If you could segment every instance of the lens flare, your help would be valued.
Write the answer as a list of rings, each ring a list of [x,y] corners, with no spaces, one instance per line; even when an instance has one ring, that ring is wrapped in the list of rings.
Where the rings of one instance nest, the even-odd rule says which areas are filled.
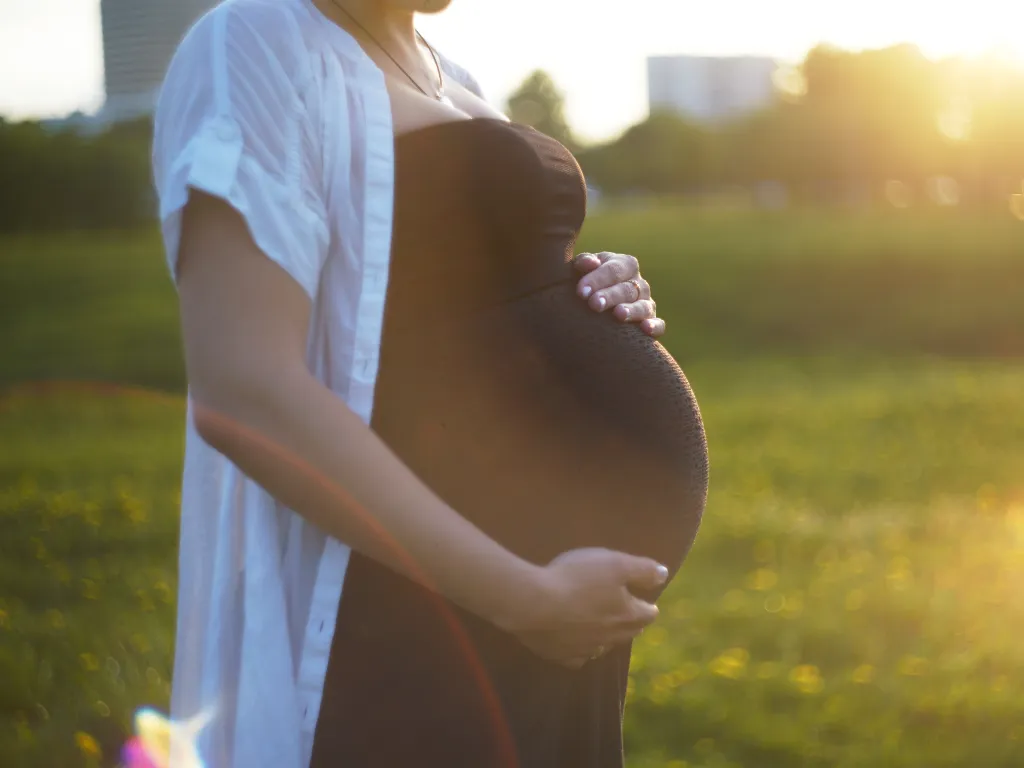
[[[941,206],[950,207],[958,205],[960,200],[960,194],[959,185],[955,178],[941,176],[933,177],[928,180],[928,194],[934,204]]]
[[[199,734],[212,718],[212,710],[208,710],[182,723],[176,723],[155,710],[142,708],[134,717],[135,735],[125,746],[122,753],[122,768],[171,768],[204,768],[198,752],[196,741]]]
[[[888,201],[893,207],[901,209],[907,208],[911,205],[912,199],[912,191],[909,185],[899,180],[892,179],[886,182],[885,187],[885,196]]]

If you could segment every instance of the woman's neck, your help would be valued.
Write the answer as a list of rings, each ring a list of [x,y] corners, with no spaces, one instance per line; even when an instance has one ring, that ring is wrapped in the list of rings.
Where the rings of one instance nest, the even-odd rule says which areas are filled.
[[[416,55],[417,45],[414,21],[415,13],[411,10],[394,7],[390,4],[381,0],[312,0],[327,17],[359,36],[365,35],[359,24],[381,45],[386,46],[392,55]],[[352,18],[357,20],[358,24],[353,23]]]

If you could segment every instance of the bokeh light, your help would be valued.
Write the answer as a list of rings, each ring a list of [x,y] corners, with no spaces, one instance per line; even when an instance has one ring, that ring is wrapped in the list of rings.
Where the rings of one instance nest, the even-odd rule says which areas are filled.
[[[956,179],[946,176],[931,177],[928,181],[928,194],[933,203],[939,206],[948,207],[952,207],[958,205],[960,200],[960,189],[959,184]]]
[[[908,208],[911,204],[913,196],[912,190],[910,186],[901,180],[892,179],[886,182],[884,189],[886,199],[892,207],[900,209]]]

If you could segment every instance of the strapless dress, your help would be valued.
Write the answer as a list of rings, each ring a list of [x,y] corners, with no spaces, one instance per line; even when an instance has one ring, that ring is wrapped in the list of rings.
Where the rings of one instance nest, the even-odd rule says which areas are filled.
[[[447,503],[508,549],[539,565],[572,548],[598,546],[653,557],[676,572],[694,541],[707,499],[708,454],[700,411],[683,371],[662,345],[633,325],[593,312],[575,292],[579,276],[570,263],[586,213],[586,185],[580,167],[566,147],[532,128],[499,120],[477,119],[431,126],[397,137],[393,248],[372,427],[410,468]],[[315,742],[313,766],[413,766],[445,768],[621,768],[621,721],[629,659],[626,645],[574,672],[539,659],[512,637],[355,552],[345,579]]]

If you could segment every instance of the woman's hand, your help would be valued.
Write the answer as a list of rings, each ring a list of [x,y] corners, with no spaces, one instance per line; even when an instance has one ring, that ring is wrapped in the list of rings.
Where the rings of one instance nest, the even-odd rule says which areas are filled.
[[[651,298],[650,285],[640,276],[638,260],[633,256],[608,252],[596,253],[581,253],[574,258],[574,266],[586,275],[578,282],[577,291],[580,296],[588,301],[589,307],[599,312],[611,308],[615,317],[620,321],[639,323],[643,331],[655,339],[665,333],[665,321],[657,317],[656,302]]]
[[[663,585],[668,575],[667,569],[650,559],[599,548],[572,550],[561,555],[539,571],[537,593],[524,598],[502,628],[517,636],[526,646],[544,658],[571,667],[577,667],[603,653],[615,645],[628,642],[658,617],[658,607],[634,596],[629,590],[630,586],[652,591]]]

